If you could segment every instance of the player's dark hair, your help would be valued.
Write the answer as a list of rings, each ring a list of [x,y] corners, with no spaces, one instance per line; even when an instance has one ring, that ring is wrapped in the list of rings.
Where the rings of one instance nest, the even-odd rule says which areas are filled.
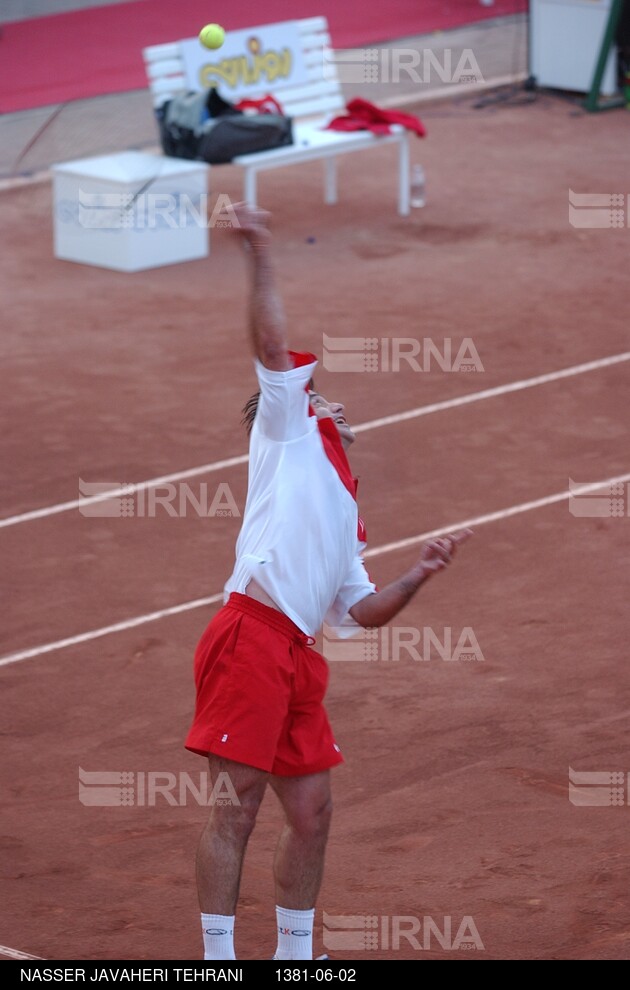
[[[260,389],[250,397],[245,404],[242,410],[243,417],[241,421],[246,428],[247,435],[250,435],[257,410],[260,394]]]
[[[247,434],[249,437],[253,425],[257,410],[260,396],[260,389],[246,401],[242,409],[242,418],[241,423],[245,426]],[[312,378],[307,385],[308,390],[315,390],[314,382]]]

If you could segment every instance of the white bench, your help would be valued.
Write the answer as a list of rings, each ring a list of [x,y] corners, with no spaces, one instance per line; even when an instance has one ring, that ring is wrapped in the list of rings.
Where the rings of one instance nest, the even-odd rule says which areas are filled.
[[[331,205],[337,202],[336,159],[338,155],[370,149],[386,144],[396,145],[398,152],[398,212],[402,217],[409,214],[410,153],[408,131],[400,125],[393,125],[391,134],[377,135],[370,131],[345,132],[321,129],[325,124],[345,111],[345,103],[335,66],[326,17],[316,17],[297,21],[304,60],[309,81],[305,84],[274,88],[273,84],[265,82],[259,90],[252,90],[252,98],[261,97],[271,92],[280,103],[285,113],[293,118],[293,144],[282,148],[239,156],[230,163],[244,169],[244,200],[253,205],[257,203],[257,178],[259,172],[319,159],[324,161],[324,202]],[[180,41],[143,49],[144,64],[155,109],[188,87]]]

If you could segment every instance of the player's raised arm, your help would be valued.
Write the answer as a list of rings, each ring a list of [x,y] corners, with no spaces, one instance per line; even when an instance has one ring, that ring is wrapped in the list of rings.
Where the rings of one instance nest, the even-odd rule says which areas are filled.
[[[426,542],[423,546],[418,561],[408,572],[379,591],[362,599],[350,609],[350,614],[358,624],[366,628],[379,627],[385,625],[406,606],[426,580],[439,571],[447,568],[452,561],[459,545],[467,541],[472,535],[471,529],[464,529]]]
[[[284,308],[276,286],[271,258],[271,233],[269,228],[270,214],[256,207],[252,207],[244,203],[238,203],[233,208],[238,225],[235,229],[248,248],[248,258],[250,269],[250,332],[255,355],[266,368],[272,371],[286,371],[293,366],[288,350],[288,335]]]

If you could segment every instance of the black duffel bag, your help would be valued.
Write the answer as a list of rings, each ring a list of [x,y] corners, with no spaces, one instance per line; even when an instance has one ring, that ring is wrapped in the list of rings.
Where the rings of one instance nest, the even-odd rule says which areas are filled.
[[[222,98],[214,87],[205,93],[188,92],[168,100],[156,111],[162,149],[166,156],[205,161],[211,164],[228,163],[240,155],[291,145],[293,141],[292,118],[279,113],[246,113]]]

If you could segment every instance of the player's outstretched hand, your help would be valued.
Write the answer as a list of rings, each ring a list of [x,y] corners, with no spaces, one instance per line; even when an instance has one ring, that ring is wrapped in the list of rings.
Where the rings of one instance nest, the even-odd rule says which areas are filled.
[[[253,249],[267,246],[271,241],[271,233],[269,228],[272,214],[257,207],[252,206],[243,201],[232,206],[233,230]]]
[[[429,540],[422,546],[419,563],[426,577],[446,568],[453,560],[459,546],[470,538],[473,534],[472,529],[464,529]]]

